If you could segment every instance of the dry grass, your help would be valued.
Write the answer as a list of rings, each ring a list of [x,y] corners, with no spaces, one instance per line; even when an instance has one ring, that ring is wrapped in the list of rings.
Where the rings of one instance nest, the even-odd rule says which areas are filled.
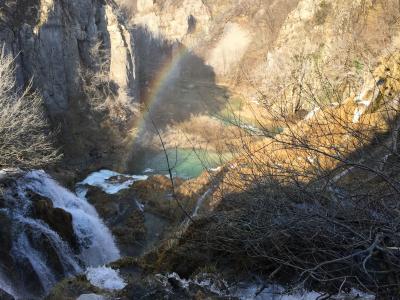
[[[363,109],[363,105],[357,103],[356,95],[348,98],[335,105],[329,105],[322,109],[317,111],[314,116],[294,124],[283,112],[280,116],[280,122],[285,124],[285,130],[281,133],[263,141],[257,142],[242,138],[242,154],[238,160],[231,164],[231,170],[227,175],[224,181],[227,187],[231,186],[233,191],[244,190],[265,175],[278,181],[289,182],[310,182],[329,172],[333,174],[350,160],[352,154],[368,146],[377,136],[391,131],[395,126],[398,108],[398,102],[396,96],[400,90],[399,79],[399,55],[395,54],[388,57],[374,72],[373,80],[366,83],[366,91],[361,94],[369,100],[378,91],[378,96],[364,113],[358,122],[353,122],[356,109]],[[309,94],[318,106],[325,107],[313,94]],[[382,83],[377,87],[376,82]]]
[[[399,249],[400,245],[398,225],[400,189],[399,183],[400,171],[398,136],[400,125],[398,120],[400,85],[400,54],[396,52],[385,57],[373,73],[372,81],[367,80],[361,93],[332,106],[326,106],[305,120],[295,124],[288,119],[284,132],[269,138],[267,142],[250,143],[243,140],[243,156],[227,166],[222,180],[210,201],[210,213],[194,222],[172,246],[161,249],[157,262],[159,268],[163,270],[178,270],[188,276],[201,266],[212,263],[219,269],[248,270],[267,279],[298,287],[326,292],[326,297],[355,288],[376,294],[383,299],[396,299],[400,289],[400,280],[398,276],[400,261]],[[356,109],[364,111],[361,117],[354,120]],[[371,100],[371,104],[364,108],[365,100]]]

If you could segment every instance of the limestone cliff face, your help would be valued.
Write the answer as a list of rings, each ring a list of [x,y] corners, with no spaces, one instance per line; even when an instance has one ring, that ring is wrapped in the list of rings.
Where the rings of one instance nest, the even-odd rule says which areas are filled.
[[[279,99],[284,92],[287,98],[292,100],[290,109],[294,112],[300,109],[311,110],[315,104],[307,103],[297,103],[295,99],[299,94],[300,85],[312,87],[309,92],[314,94],[318,97],[327,91],[321,81],[321,73],[330,85],[345,98],[352,93],[356,93],[368,73],[376,66],[378,57],[399,49],[398,37],[400,10],[399,2],[394,0],[379,0],[375,1],[365,0],[350,1],[334,0],[301,0],[295,10],[289,14],[278,35],[274,46],[268,53],[265,63],[261,64],[256,72],[264,71],[264,78],[261,85],[263,91],[272,99]]]
[[[191,50],[204,59],[206,63],[214,69],[220,83],[236,86],[243,76],[240,71],[251,71],[263,61],[276,38],[280,28],[288,15],[298,4],[299,0],[278,0],[256,1],[241,0],[229,1],[187,0],[173,1],[169,0],[161,1],[144,0],[138,1],[133,22],[138,25],[146,27],[155,34],[173,41],[178,40]]]
[[[101,145],[101,137],[111,139],[123,134],[123,130],[115,129],[110,119],[114,111],[108,108],[117,106],[128,110],[138,101],[135,54],[135,47],[128,30],[119,16],[117,7],[112,1],[92,0],[49,0],[35,1],[25,0],[19,1],[7,0],[0,2],[0,44],[4,45],[5,51],[16,57],[18,82],[23,85],[33,78],[33,85],[43,96],[47,110],[54,126],[59,128],[65,145],[61,145],[67,158],[82,156],[81,162],[78,158],[76,164],[84,164],[95,156],[109,156],[111,150]],[[94,96],[87,91],[100,91],[106,83],[112,87],[111,91],[102,91],[98,100],[103,108],[100,112],[93,109]],[[97,133],[97,139],[87,137]],[[70,148],[69,143],[75,145]]]
[[[318,67],[333,85],[343,90],[362,81],[365,71],[373,67],[381,52],[393,45],[399,26],[400,9],[398,0],[359,0],[355,1],[319,0],[272,0],[252,1],[246,0],[224,1],[192,0],[164,1],[142,0],[138,2],[133,20],[136,25],[147,27],[152,33],[173,41],[177,40],[201,57],[215,72],[219,83],[226,84],[232,91],[239,91],[249,100],[257,100],[260,91],[267,97],[269,102],[278,102],[284,93],[292,112],[313,109],[312,105],[296,103],[296,85],[302,80],[315,87],[317,93],[319,86],[316,72]],[[368,61],[370,65],[365,65],[363,61]],[[305,73],[309,78],[302,78]]]

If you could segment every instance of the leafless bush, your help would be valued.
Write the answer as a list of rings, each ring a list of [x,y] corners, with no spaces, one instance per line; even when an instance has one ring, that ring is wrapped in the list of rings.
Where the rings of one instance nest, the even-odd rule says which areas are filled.
[[[131,119],[132,115],[136,112],[137,108],[131,104],[128,95],[121,91],[116,83],[110,79],[110,54],[109,49],[105,49],[101,40],[99,40],[90,47],[90,57],[93,63],[89,66],[82,66],[80,72],[83,85],[83,90],[89,101],[88,102],[93,112],[97,113],[99,115],[106,116],[111,120],[113,124],[124,128]]]
[[[195,223],[182,239],[185,252],[197,251],[225,264],[227,258],[232,265],[288,284],[326,292],[328,296],[355,288],[373,293],[384,299],[396,299],[400,289],[400,232],[399,228],[400,206],[400,156],[397,142],[400,128],[399,113],[400,53],[388,55],[371,75],[358,95],[343,99],[342,93],[336,93],[324,76],[320,86],[327,86],[326,97],[335,97],[335,104],[329,104],[321,94],[314,94],[312,89],[303,84],[301,94],[319,108],[311,113],[301,122],[293,122],[284,111],[278,115],[274,110],[271,117],[278,118],[285,129],[282,133],[273,135],[264,128],[266,139],[257,143],[242,137],[242,157],[229,165],[230,170],[221,182],[220,208],[203,222]]]
[[[4,48],[0,53],[0,168],[12,167],[25,168],[39,168],[53,163],[59,159],[59,155],[52,144],[52,135],[48,128],[42,105],[42,98],[36,93],[32,92],[31,86],[22,91],[17,89],[15,79],[15,68],[13,58],[5,54]]]
[[[85,94],[90,97],[90,103],[93,109],[98,110],[105,110],[105,105],[106,99],[111,96],[117,94],[117,88],[113,84],[109,78],[109,66],[110,64],[109,59],[110,55],[108,50],[102,48],[102,42],[98,40],[90,49],[90,56],[93,63],[91,66],[81,68],[81,75],[83,82],[83,87]]]
[[[398,293],[399,282],[397,275],[400,261],[399,252],[399,239],[396,219],[399,214],[382,209],[382,205],[375,206],[356,203],[327,204],[312,201],[312,196],[288,193],[283,189],[264,189],[265,197],[260,196],[261,189],[256,189],[251,199],[246,204],[236,203],[243,207],[238,210],[220,212],[214,215],[200,231],[184,238],[195,244],[194,248],[201,246],[200,252],[209,251],[216,257],[224,256],[235,263],[234,265],[285,283],[328,292],[334,294],[356,287],[382,295]]]

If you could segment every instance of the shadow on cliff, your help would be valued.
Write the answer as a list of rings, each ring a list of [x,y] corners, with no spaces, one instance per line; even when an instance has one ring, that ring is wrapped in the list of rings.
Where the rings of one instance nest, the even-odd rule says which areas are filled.
[[[146,104],[150,112],[150,116],[156,124],[159,129],[163,129],[170,124],[187,120],[193,115],[202,114],[210,114],[218,112],[226,104],[227,90],[223,87],[216,85],[216,76],[212,67],[206,64],[204,60],[177,41],[173,42],[165,40],[161,37],[156,37],[145,28],[141,27],[137,27],[134,31],[136,46],[136,52],[139,69],[138,74],[141,98],[141,102]]]
[[[192,51],[177,41],[170,41],[154,35],[145,28],[141,27],[136,27],[133,32],[136,50],[136,59],[138,66],[137,74],[139,79],[139,85],[140,97],[143,108],[142,118],[138,123],[138,133],[132,148],[131,159],[129,163],[129,169],[136,169],[134,160],[143,160],[144,156],[149,157],[149,151],[157,149],[161,145],[154,145],[153,140],[157,141],[157,129],[164,134],[176,125],[182,122],[189,121],[193,116],[204,115],[214,115],[224,108],[229,97],[227,89],[216,84],[216,75],[212,67],[206,64],[203,58],[199,57]]]
[[[71,2],[71,6],[63,7],[61,1],[49,12],[49,16],[41,26],[37,35],[31,32],[31,28],[24,31],[27,36],[37,40],[38,50],[32,50],[29,45],[23,45],[21,55],[23,68],[30,71],[24,81],[33,76],[37,86],[43,96],[51,124],[58,132],[58,145],[64,157],[60,168],[86,173],[94,169],[105,168],[119,170],[123,169],[124,164],[121,160],[125,151],[124,139],[128,132],[128,122],[121,117],[117,113],[113,114],[112,109],[106,103],[106,99],[114,99],[115,108],[118,104],[117,96],[125,91],[111,77],[111,62],[112,38],[107,27],[106,6],[99,3],[92,20],[89,9],[94,5],[91,1]],[[97,22],[86,26],[96,28],[96,30],[87,29],[80,35],[76,35],[76,30],[69,24],[83,22],[80,18],[89,22]],[[66,14],[71,14],[70,18],[62,18]],[[82,15],[78,14],[82,10],[86,12]]]
[[[226,90],[216,85],[214,71],[200,58],[176,41],[168,41],[159,36],[154,36],[144,28],[138,27],[131,31],[135,41],[135,56],[137,65],[132,68],[132,79],[135,83],[135,87],[129,85],[131,94],[141,93],[140,102],[149,108],[148,117],[141,120],[133,112],[127,117],[128,121],[123,124],[125,107],[111,106],[112,113],[96,110],[95,99],[107,99],[108,95],[92,96],[85,88],[85,82],[91,82],[90,92],[103,91],[105,86],[116,94],[119,86],[110,80],[96,85],[91,79],[98,77],[84,74],[109,75],[111,66],[104,64],[109,72],[104,74],[97,66],[103,63],[102,58],[92,54],[98,40],[100,44],[99,53],[105,53],[106,58],[111,55],[111,39],[106,16],[106,6],[98,4],[93,16],[89,8],[93,5],[92,1],[71,1],[70,6],[64,6],[58,1],[48,12],[47,18],[40,24],[38,34],[33,31],[39,20],[38,12],[28,19],[28,14],[21,16],[22,21],[16,22],[14,30],[21,36],[19,61],[22,81],[27,82],[34,77],[34,86],[43,96],[51,124],[59,133],[57,145],[65,156],[61,164],[61,169],[88,172],[94,169],[107,168],[123,171],[126,161],[126,143],[131,126],[130,119],[136,119],[139,125],[139,133],[132,148],[142,148],[155,134],[154,122],[158,129],[163,131],[172,125],[190,119],[192,115],[207,115],[217,113],[225,104]],[[17,8],[28,7],[29,2],[25,0],[17,3],[11,12],[7,14],[10,20],[16,20]],[[36,0],[33,7],[38,11],[42,8]],[[77,31],[73,24],[81,24],[82,31]],[[193,26],[193,20],[188,20],[188,32]],[[11,37],[8,44],[12,45],[14,41]],[[136,103],[126,101],[127,105]],[[129,53],[128,61],[133,53]],[[117,77],[122,74],[112,74]],[[121,38],[126,42],[122,33]],[[68,18],[63,17],[68,14]]]

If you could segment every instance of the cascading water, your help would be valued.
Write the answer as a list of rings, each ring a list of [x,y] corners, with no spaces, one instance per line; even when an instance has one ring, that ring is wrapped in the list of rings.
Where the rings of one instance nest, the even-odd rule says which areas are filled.
[[[43,171],[31,171],[18,178],[4,191],[4,208],[0,209],[3,216],[10,225],[10,229],[6,231],[12,244],[9,254],[12,261],[0,257],[0,289],[21,299],[43,296],[57,282],[67,276],[83,272],[86,267],[93,267],[105,264],[119,258],[119,251],[109,230],[100,219],[95,209],[83,198],[79,198],[73,193],[62,187]],[[36,199],[31,195],[37,195],[51,201],[54,208],[59,208],[71,215],[73,231],[78,243],[76,249],[66,241],[47,223],[34,216],[32,212]],[[19,293],[14,291],[24,291]]]
[[[9,294],[10,295],[15,296],[16,294],[16,293],[13,288],[11,283],[8,278],[4,275],[4,273],[0,268],[0,289],[5,292]]]
[[[73,217],[74,230],[81,244],[81,260],[88,266],[95,266],[109,262],[118,259],[120,255],[119,251],[109,230],[100,219],[94,207],[87,202],[84,198],[79,198],[73,193],[62,187],[42,171],[36,171],[28,173],[25,177],[27,179],[25,187],[41,195],[51,199],[54,206],[62,209],[70,213]]]

